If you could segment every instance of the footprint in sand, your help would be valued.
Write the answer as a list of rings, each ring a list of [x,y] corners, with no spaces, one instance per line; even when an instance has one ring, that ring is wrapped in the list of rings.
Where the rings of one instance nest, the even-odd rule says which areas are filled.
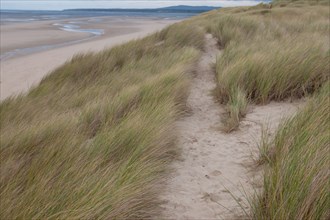
[[[210,173],[212,174],[209,175],[215,176],[219,176],[223,173],[220,171],[216,170]]]

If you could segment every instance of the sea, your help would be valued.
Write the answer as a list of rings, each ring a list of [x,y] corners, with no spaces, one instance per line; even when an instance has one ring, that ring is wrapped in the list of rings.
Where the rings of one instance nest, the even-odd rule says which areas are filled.
[[[61,11],[45,11],[31,10],[27,11],[23,10],[0,10],[0,20],[1,24],[11,23],[16,22],[28,22],[48,20],[54,20],[75,18],[92,17],[112,16],[119,17],[145,17],[159,19],[182,19],[190,17],[199,14],[192,12],[187,13],[185,12],[153,12],[147,12],[143,11],[139,12],[105,11],[65,11],[67,10]]]

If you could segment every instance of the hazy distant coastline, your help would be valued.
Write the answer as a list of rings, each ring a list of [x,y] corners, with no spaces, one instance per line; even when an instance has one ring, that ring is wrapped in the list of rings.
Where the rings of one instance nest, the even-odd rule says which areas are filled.
[[[201,7],[187,6],[175,6],[171,7],[152,9],[71,9],[59,11],[55,11],[33,10],[0,10],[1,14],[1,23],[2,25],[10,23],[39,21],[50,20],[68,19],[72,18],[95,17],[111,16],[120,17],[145,17],[159,19],[182,19],[190,17],[211,10],[216,9],[216,7],[211,7],[205,6]]]
[[[118,8],[98,9],[97,8],[77,9],[69,9],[63,11],[76,11],[97,12],[131,12],[152,13],[201,13],[216,9],[218,9],[221,7],[203,6],[192,6],[180,5],[178,6],[173,6],[160,8],[150,9],[130,9],[122,8],[124,9]]]

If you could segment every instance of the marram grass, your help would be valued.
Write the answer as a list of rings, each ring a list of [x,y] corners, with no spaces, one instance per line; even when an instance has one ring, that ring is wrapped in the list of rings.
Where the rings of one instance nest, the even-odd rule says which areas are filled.
[[[0,173],[0,219],[143,219],[159,214],[157,197],[162,186],[161,182],[167,166],[177,151],[173,123],[185,109],[185,101],[189,90],[190,72],[203,48],[205,31],[212,33],[223,50],[216,62],[217,98],[227,106],[228,114],[224,129],[229,132],[238,128],[239,122],[246,114],[249,103],[266,104],[271,101],[280,101],[313,95],[305,109],[281,125],[272,142],[263,141],[263,157],[268,165],[265,175],[263,192],[253,202],[252,219],[329,219],[329,193],[329,157],[329,87],[325,84],[329,79],[329,5],[327,1],[278,1],[271,5],[262,4],[252,7],[226,8],[206,13],[142,39],[133,41],[99,53],[78,55],[46,76],[38,86],[30,90],[28,94],[6,99],[0,105],[1,122]]]
[[[241,7],[224,9],[203,15],[195,21],[217,38],[223,50],[222,55],[217,57],[216,68],[217,84],[216,93],[219,101],[227,105],[228,117],[223,130],[231,131],[238,128],[240,119],[245,114],[246,108],[238,108],[238,106],[245,106],[246,102],[261,104],[266,104],[271,101],[277,101],[290,100],[307,96],[318,90],[329,77],[330,65],[330,41],[330,24],[329,19],[330,13],[327,6],[306,4],[302,8],[291,2],[290,6],[284,7],[277,4],[271,5],[262,4],[252,7]],[[237,103],[237,91],[240,91],[240,104]]]
[[[1,118],[1,142],[0,155],[1,159],[0,198],[1,202],[0,219],[137,219],[146,218],[157,214],[158,194],[161,189],[160,181],[166,167],[177,151],[173,131],[173,122],[184,109],[189,83],[189,72],[194,61],[198,58],[204,42],[204,33],[198,28],[190,28],[183,24],[178,24],[140,40],[136,40],[99,53],[78,55],[46,76],[39,85],[31,90],[28,94],[6,99],[0,104]]]
[[[253,7],[240,7],[217,10],[203,15],[195,21],[216,37],[223,52],[217,59],[216,67],[217,87],[215,92],[219,101],[225,104],[228,112],[227,117],[224,122],[224,130],[228,132],[238,129],[240,120],[247,112],[247,103],[266,104],[271,101],[283,101],[306,97],[311,97],[305,108],[292,118],[284,121],[277,131],[274,139],[269,142],[265,135],[261,141],[261,151],[263,162],[268,161],[265,165],[264,185],[261,194],[257,194],[255,198],[250,198],[252,208],[251,213],[247,218],[256,219],[290,220],[295,219],[330,219],[329,209],[330,197],[329,182],[330,178],[329,171],[330,162],[329,158],[330,132],[329,104],[330,46],[330,20],[329,1],[278,1],[270,5],[261,4]]]
[[[272,141],[262,140],[264,151],[263,159],[267,164],[264,179],[264,187],[263,192],[252,201],[253,213],[254,219],[271,219],[275,220],[280,219],[302,219],[306,220],[329,219],[330,215],[329,209],[330,199],[330,193],[329,186],[330,174],[329,170],[330,162],[329,158],[330,134],[330,102],[329,98],[330,86],[329,81],[319,94],[315,95],[299,113],[290,119],[284,120],[276,133],[275,137]]]

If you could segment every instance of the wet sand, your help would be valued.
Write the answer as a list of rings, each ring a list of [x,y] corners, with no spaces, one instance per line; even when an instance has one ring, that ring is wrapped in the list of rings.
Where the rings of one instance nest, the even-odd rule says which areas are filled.
[[[142,37],[162,29],[171,24],[177,22],[177,20],[167,20],[140,18],[102,17],[95,18],[80,18],[67,20],[45,21],[27,23],[11,24],[1,25],[1,54],[10,53],[14,51],[13,55],[0,61],[1,83],[1,100],[13,95],[25,92],[32,86],[36,85],[46,74],[50,73],[53,69],[62,64],[74,55],[78,53],[95,52],[126,42],[130,40]],[[56,24],[78,24],[83,29],[95,29],[105,31],[100,35],[84,32],[63,31]]]

